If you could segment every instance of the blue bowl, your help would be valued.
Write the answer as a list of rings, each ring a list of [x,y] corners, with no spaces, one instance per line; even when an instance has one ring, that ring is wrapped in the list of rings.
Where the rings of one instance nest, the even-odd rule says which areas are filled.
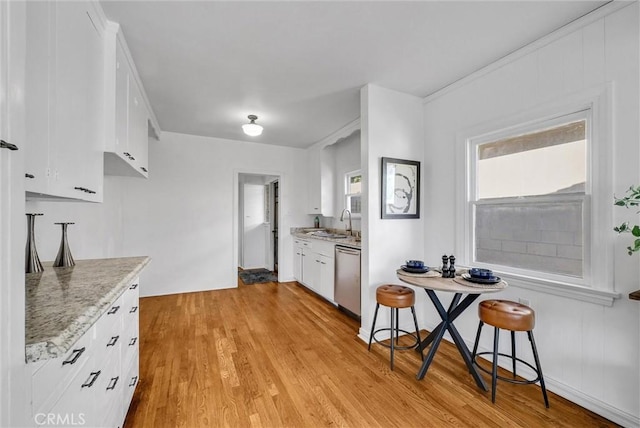
[[[410,268],[424,269],[424,262],[419,260],[407,260],[406,262],[406,266]]]
[[[494,275],[492,271],[488,269],[474,268],[469,269],[469,271],[471,277],[483,279],[490,279],[494,277]]]

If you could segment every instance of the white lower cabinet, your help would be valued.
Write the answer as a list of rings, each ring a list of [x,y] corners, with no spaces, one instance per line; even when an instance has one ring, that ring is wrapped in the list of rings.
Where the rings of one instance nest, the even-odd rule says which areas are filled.
[[[335,245],[330,242],[318,240],[308,241],[300,239],[294,239],[294,276],[296,280],[328,300],[334,302],[334,291]]]
[[[138,380],[139,343],[138,338],[138,281],[136,278],[90,328],[63,357],[32,364],[32,412],[35,426],[67,426],[122,427]]]

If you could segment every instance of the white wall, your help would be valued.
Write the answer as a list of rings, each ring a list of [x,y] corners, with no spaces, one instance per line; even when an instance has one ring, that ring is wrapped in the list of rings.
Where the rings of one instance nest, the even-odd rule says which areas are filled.
[[[280,281],[293,280],[290,227],[303,223],[305,218],[302,199],[306,188],[303,150],[290,148],[164,132],[161,141],[149,145],[150,173],[148,180],[123,177],[106,177],[104,204],[28,201],[26,210],[42,212],[46,215],[37,220],[36,230],[38,250],[42,260],[54,260],[60,240],[59,226],[52,226],[54,221],[76,221],[69,229],[70,248],[75,259],[145,255],[151,256],[152,261],[142,274],[141,295],[146,296],[236,287],[237,249],[234,243],[238,235],[238,174],[245,173],[280,176],[281,240]]]
[[[463,178],[456,175],[458,132],[570,97],[574,94],[592,87],[612,83],[614,141],[612,146],[614,167],[613,182],[615,193],[619,195],[630,185],[640,182],[638,169],[640,154],[638,123],[639,112],[638,3],[634,4],[564,35],[514,59],[427,99],[424,107],[425,137],[424,178],[426,199],[430,202],[425,209],[424,251],[427,261],[434,264],[443,253],[453,251],[456,235],[456,216],[461,208],[457,203],[453,185]],[[623,296],[610,307],[514,286],[494,297],[529,300],[538,315],[535,335],[548,388],[623,425],[636,426],[640,425],[640,379],[638,362],[640,358],[640,305],[627,299],[628,293],[639,288],[640,266],[637,255],[630,257],[625,252],[628,237],[618,239],[611,230],[608,243],[615,243],[615,290]],[[456,323],[466,341],[472,343],[477,325],[476,311],[472,307]],[[630,219],[630,213],[607,204],[598,208],[600,214],[613,213],[614,225]],[[432,310],[425,314],[431,329],[438,319]],[[486,334],[481,346],[490,347],[491,334]],[[526,339],[518,346],[527,349]]]
[[[424,235],[424,214],[418,219],[381,219],[380,203],[380,191],[381,157],[388,157],[421,161],[424,157],[422,100],[416,97],[372,85],[368,85],[361,89],[361,162],[363,174],[362,259],[362,322],[359,337],[368,340],[375,307],[375,291],[378,286],[387,283],[400,283],[395,272],[408,259],[424,260],[424,244],[422,239],[416,238]],[[401,311],[400,322],[411,332],[414,328],[409,311]],[[416,289],[417,312],[424,312],[425,295],[421,289]],[[380,324],[389,323],[388,311],[381,311],[377,319]],[[423,192],[421,189],[421,213],[430,206],[424,203]]]

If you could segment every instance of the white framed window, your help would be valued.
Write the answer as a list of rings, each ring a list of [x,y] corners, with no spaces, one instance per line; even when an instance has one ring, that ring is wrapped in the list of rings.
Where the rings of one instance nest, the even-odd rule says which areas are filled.
[[[362,212],[362,199],[361,195],[362,191],[362,175],[361,170],[356,170],[345,174],[345,208],[351,212],[353,217],[360,217]]]
[[[459,264],[489,268],[497,272],[514,285],[610,305],[617,296],[612,285],[612,237],[607,233],[611,222],[611,165],[608,98],[606,90],[576,97],[509,118],[482,125],[458,135],[461,150],[464,185],[458,189],[464,205],[457,219],[463,233],[457,241],[457,248],[462,257]]]

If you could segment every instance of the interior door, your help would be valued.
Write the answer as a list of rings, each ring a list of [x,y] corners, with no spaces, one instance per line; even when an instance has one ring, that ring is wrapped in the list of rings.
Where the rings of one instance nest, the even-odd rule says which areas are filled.
[[[279,206],[279,182],[275,181],[273,184],[273,231],[272,229],[273,237],[273,259],[274,271],[277,272],[278,270],[278,228]]]
[[[244,269],[261,268],[266,268],[267,234],[268,229],[264,229],[270,225],[265,222],[265,189],[264,185],[254,184],[243,184],[243,248],[242,266]]]

